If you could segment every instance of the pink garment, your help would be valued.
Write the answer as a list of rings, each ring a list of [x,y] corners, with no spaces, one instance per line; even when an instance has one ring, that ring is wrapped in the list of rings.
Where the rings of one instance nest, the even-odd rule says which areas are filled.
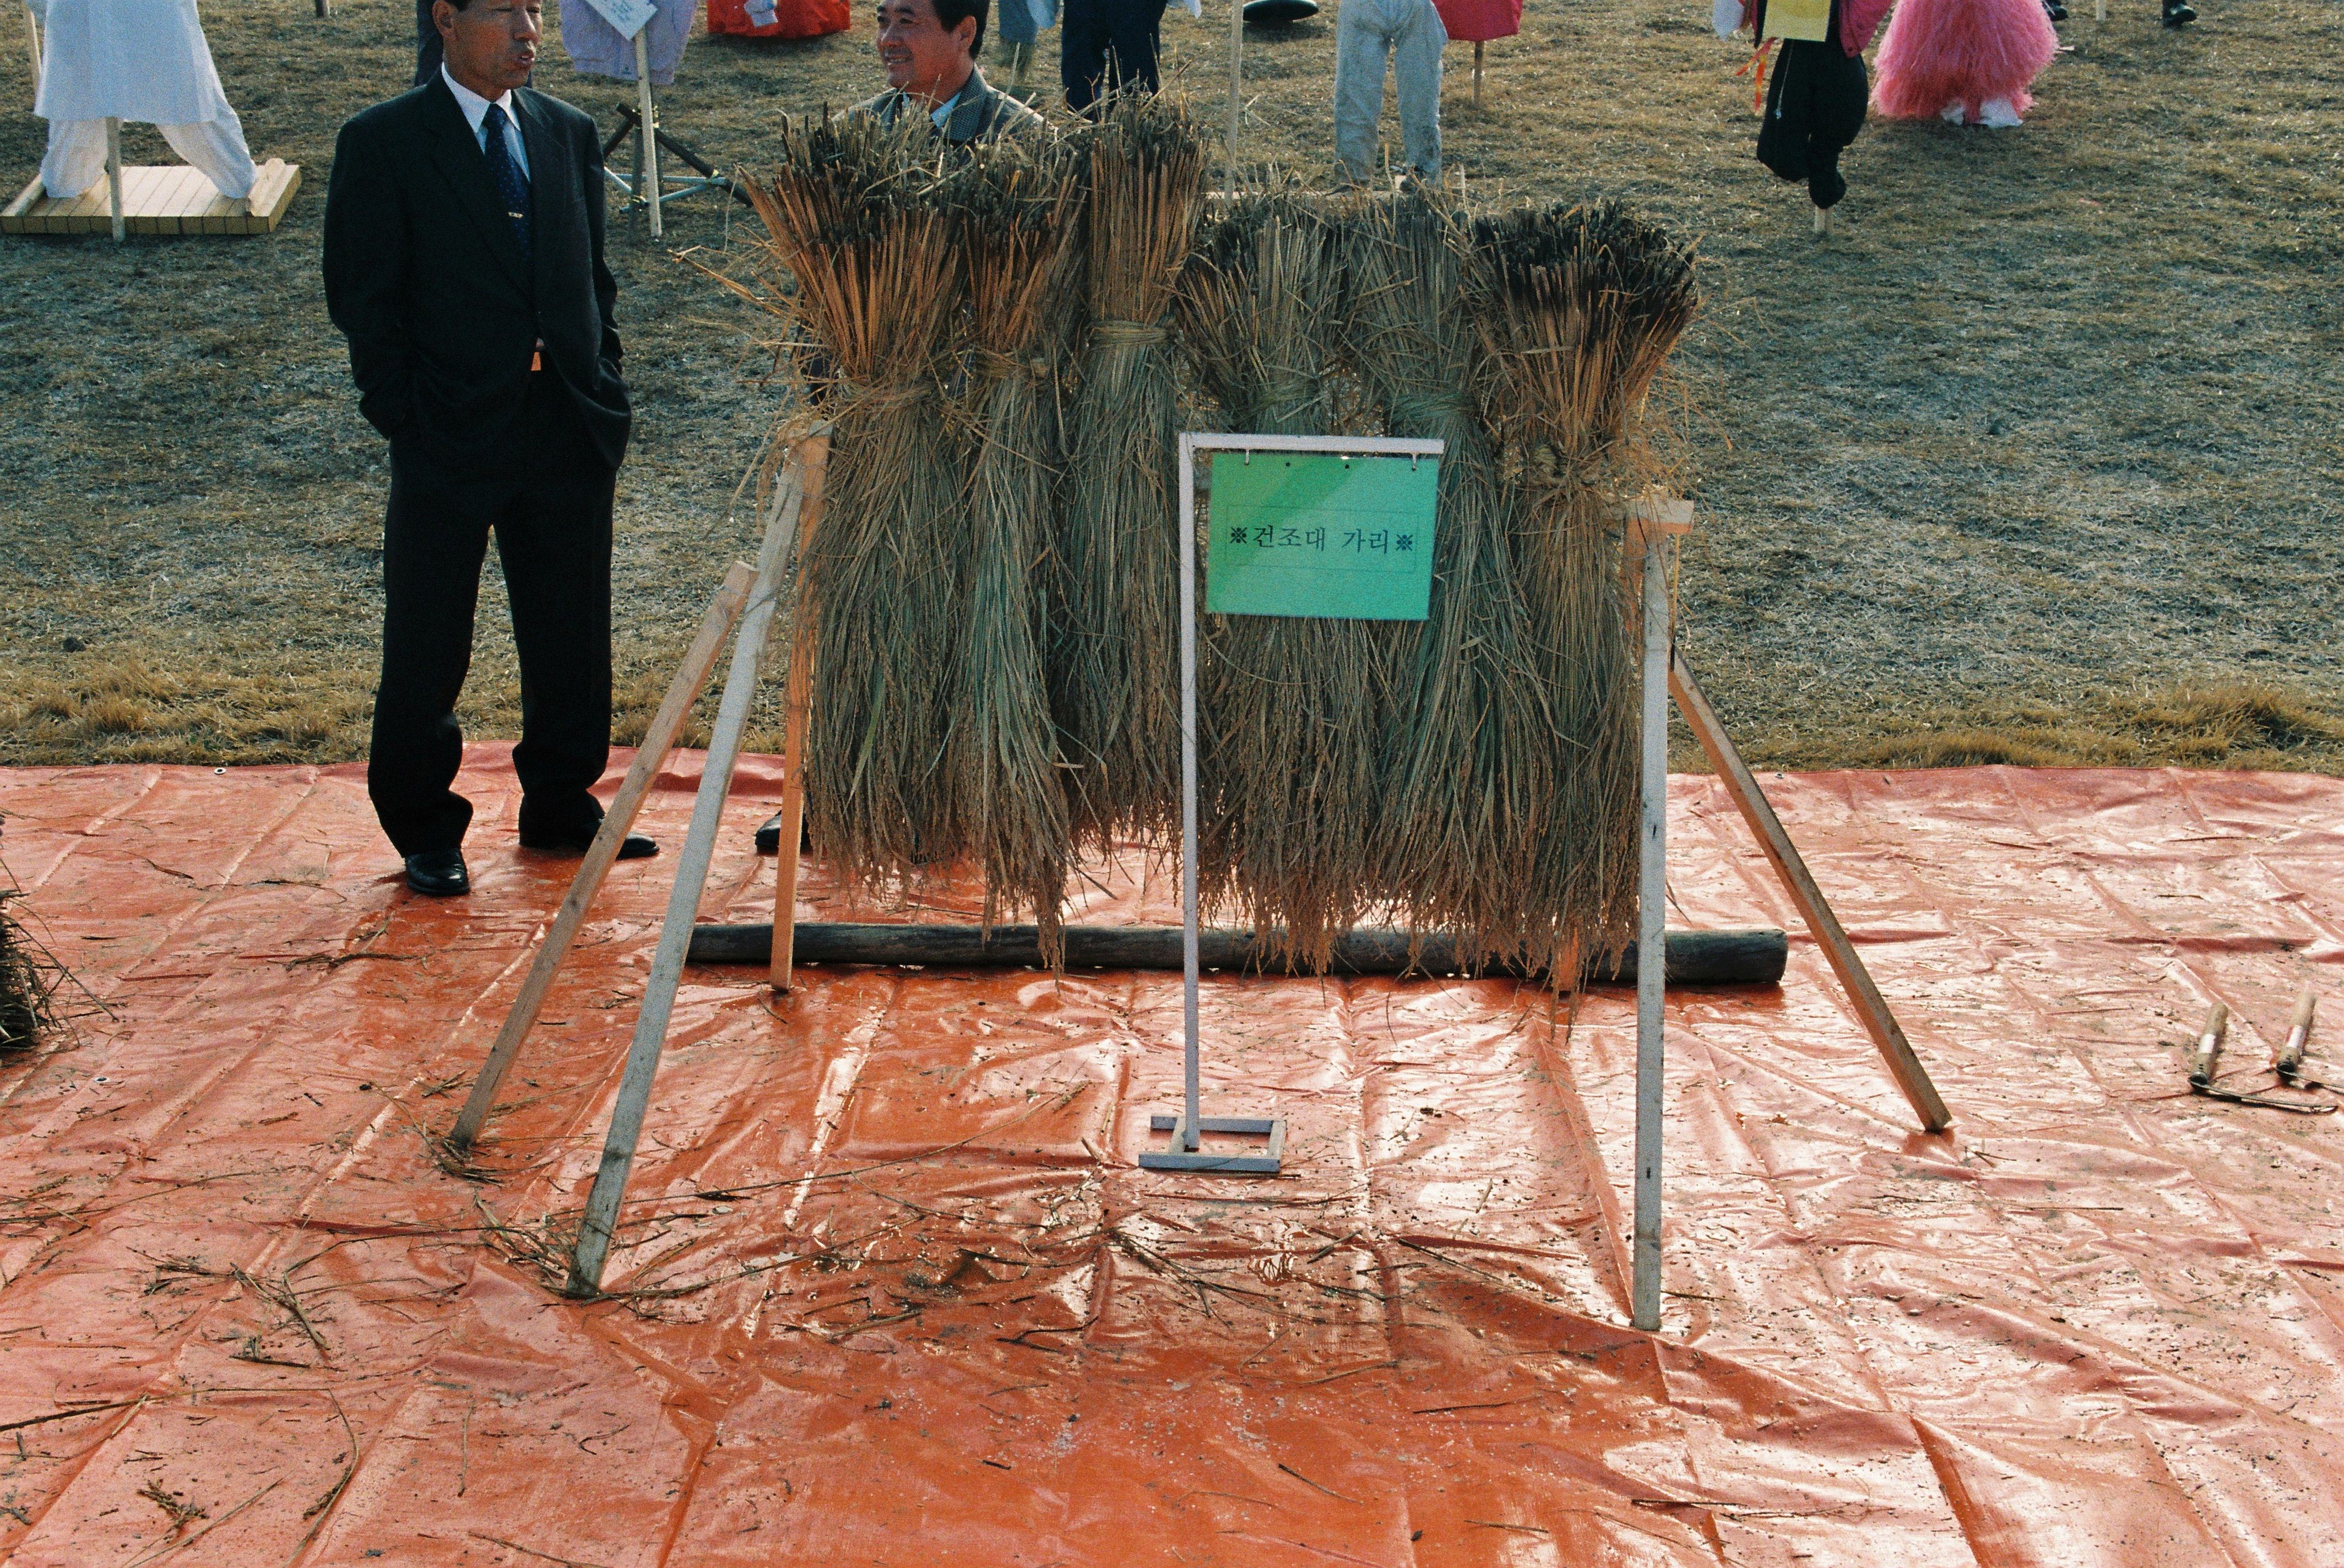
[[[1522,0],[1434,0],[1435,7],[1440,16],[1449,39],[1453,42],[1480,42],[1512,36],[1519,33]]]
[[[1841,42],[1846,54],[1851,56],[1859,56],[1869,45],[1883,18],[1887,13],[1893,0],[1842,0],[1840,25]]]
[[[1935,118],[1956,102],[1965,106],[1967,120],[1976,123],[1981,105],[2005,99],[2022,115],[2033,101],[2026,88],[2058,51],[2057,38],[2039,0],[1902,0],[1889,24],[1877,57],[1874,103],[1880,113],[1892,117]]]

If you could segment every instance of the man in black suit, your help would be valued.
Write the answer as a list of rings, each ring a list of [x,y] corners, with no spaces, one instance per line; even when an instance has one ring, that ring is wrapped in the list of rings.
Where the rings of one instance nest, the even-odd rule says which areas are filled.
[[[436,0],[444,61],[436,79],[357,116],[340,132],[327,198],[323,269],[330,316],[347,337],[363,415],[390,440],[391,481],[384,538],[385,621],[369,769],[369,793],[415,892],[443,895],[470,891],[461,845],[472,808],[451,790],[462,747],[454,709],[468,670],[480,572],[492,531],[505,572],[521,672],[522,737],[513,754],[523,794],[517,828],[523,847],[581,855],[602,815],[590,790],[606,764],[611,700],[610,584],[613,484],[631,422],[613,315],[617,284],[604,262],[603,178],[595,125],[579,110],[526,88],[539,40],[540,0]],[[656,853],[650,839],[629,837],[622,858]]]

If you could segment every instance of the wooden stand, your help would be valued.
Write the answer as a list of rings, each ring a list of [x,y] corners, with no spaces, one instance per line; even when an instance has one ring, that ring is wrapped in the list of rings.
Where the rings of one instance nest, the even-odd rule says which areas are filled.
[[[112,238],[118,244],[126,238],[121,157],[120,119],[110,116],[105,122],[106,147],[106,169]]]
[[[503,1079],[539,1013],[552,981],[670,750],[685,717],[706,683],[725,637],[732,631],[748,598],[756,573],[746,562],[736,562],[712,600],[697,636],[687,652],[585,856],[447,1142],[456,1155],[466,1155],[476,1141]]]
[[[772,500],[756,570],[736,563],[715,598],[447,1140],[459,1156],[473,1146],[561,962],[727,632],[737,623],[731,669],[597,1172],[588,1197],[565,1291],[579,1298],[598,1295],[683,967],[692,959],[698,909],[770,628],[790,566],[818,528],[829,449],[826,430],[795,446]],[[1623,568],[1643,661],[1638,951],[1665,954],[1666,712],[1672,695],[1819,941],[1925,1128],[1941,1132],[1952,1119],[1883,998],[1672,644],[1670,571],[1676,539],[1692,528],[1691,503],[1659,495],[1629,505]],[[1644,1331],[1659,1330],[1665,962],[1637,965],[1638,1030],[1632,1319]],[[793,986],[805,749],[818,609],[801,590],[793,613],[783,757],[785,774],[773,925],[766,936],[772,987],[785,992]],[[1191,922],[1181,937],[1192,1020],[1201,936]],[[1195,1116],[1194,1061],[1184,1128],[1217,1129]],[[1269,1131],[1249,1121],[1228,1130]]]
[[[772,991],[787,994],[793,985],[796,896],[803,828],[803,758],[812,697],[811,685],[819,610],[804,589],[802,575],[793,614],[793,632],[785,701],[783,754],[783,792],[781,804],[773,920],[774,938],[769,961],[769,979]],[[804,448],[808,509],[801,526],[802,554],[818,524],[826,474],[828,435],[810,437]]]
[[[1666,868],[1668,658],[1672,644],[1670,569],[1677,539],[1692,530],[1692,505],[1673,499],[1650,498],[1629,506],[1624,553],[1639,590],[1637,621],[1642,646],[1638,912],[1640,953],[1664,951]],[[1657,1332],[1661,1326],[1661,1249],[1665,995],[1664,966],[1639,965],[1637,979],[1636,1094],[1631,1287],[1631,1323],[1642,1331]]]
[[[1814,210],[1813,231],[1817,238],[1827,238],[1832,230],[1832,220],[1830,209],[1818,207]]]
[[[1478,108],[1482,101],[1483,69],[1484,62],[1484,42],[1476,40],[1473,46],[1472,82],[1472,102]]]
[[[1229,0],[1232,7],[1229,36],[1230,67],[1224,187],[1234,197],[1238,190],[1238,151],[1242,109],[1242,55],[1244,34],[1244,0]]]
[[[225,198],[200,171],[186,165],[118,167],[118,159],[109,158],[108,179],[78,196],[62,200],[48,197],[38,174],[0,211],[0,234],[86,235],[101,233],[195,237],[227,237],[270,233],[280,225],[301,185],[301,167],[272,158],[259,165],[252,191],[247,198]]]
[[[1763,794],[1702,693],[1681,652],[1670,663],[1670,688],[1680,711],[1826,956],[1857,1015],[1926,1132],[1940,1133],[1951,1126],[1951,1114]]]
[[[795,551],[800,527],[817,511],[827,435],[818,435],[796,446],[771,497],[757,565],[736,562],[721,586],[581,867],[448,1139],[450,1150],[460,1157],[472,1148],[583,919],[729,632],[738,630],[722,704],[624,1074],[602,1161],[588,1202],[570,1284],[573,1293],[595,1293],[682,969],[771,622]]]

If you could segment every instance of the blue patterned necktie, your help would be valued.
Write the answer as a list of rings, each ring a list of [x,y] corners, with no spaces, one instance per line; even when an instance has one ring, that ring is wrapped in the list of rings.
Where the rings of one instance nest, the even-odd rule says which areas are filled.
[[[500,105],[490,103],[483,118],[484,153],[520,248],[527,258],[531,249],[528,181],[512,157],[504,133],[509,121]]]

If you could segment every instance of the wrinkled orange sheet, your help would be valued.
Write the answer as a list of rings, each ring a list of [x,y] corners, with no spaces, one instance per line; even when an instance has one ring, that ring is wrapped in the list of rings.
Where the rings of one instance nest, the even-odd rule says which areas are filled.
[[[1713,782],[1673,781],[1672,887],[1682,923],[1792,927],[1784,986],[1670,996],[1665,1333],[1625,1328],[1622,1239],[1632,1128],[1632,1002],[1599,993],[1570,1021],[1511,984],[1214,978],[1205,992],[1209,1110],[1289,1117],[1288,1173],[1271,1181],[1147,1174],[1132,1160],[1178,1085],[1178,976],[808,970],[802,994],[778,1001],[746,970],[688,974],[603,1302],[562,1300],[547,1270],[594,1165],[699,764],[683,758],[647,813],[670,856],[617,868],[477,1157],[490,1183],[445,1173],[429,1152],[509,1004],[569,868],[511,848],[514,786],[501,750],[468,756],[476,894],[441,904],[405,895],[353,770],[123,768],[0,773],[3,851],[56,947],[114,1010],[69,1050],[0,1066],[0,1552],[11,1563],[958,1564],[2334,1564],[2344,1562],[2344,1269],[2337,1123],[2187,1098],[2175,1047],[2211,996],[2230,1003],[2238,1081],[2255,1081],[2304,978],[2344,991],[2344,782],[2297,776],[2002,770],[1768,778],[1770,788],[1959,1118],[1951,1136],[1922,1137]],[[760,919],[773,874],[750,852],[776,778],[753,761],[732,804],[705,916]],[[1161,896],[1107,878],[1091,918],[1168,917]],[[846,913],[813,868],[805,912]]]

